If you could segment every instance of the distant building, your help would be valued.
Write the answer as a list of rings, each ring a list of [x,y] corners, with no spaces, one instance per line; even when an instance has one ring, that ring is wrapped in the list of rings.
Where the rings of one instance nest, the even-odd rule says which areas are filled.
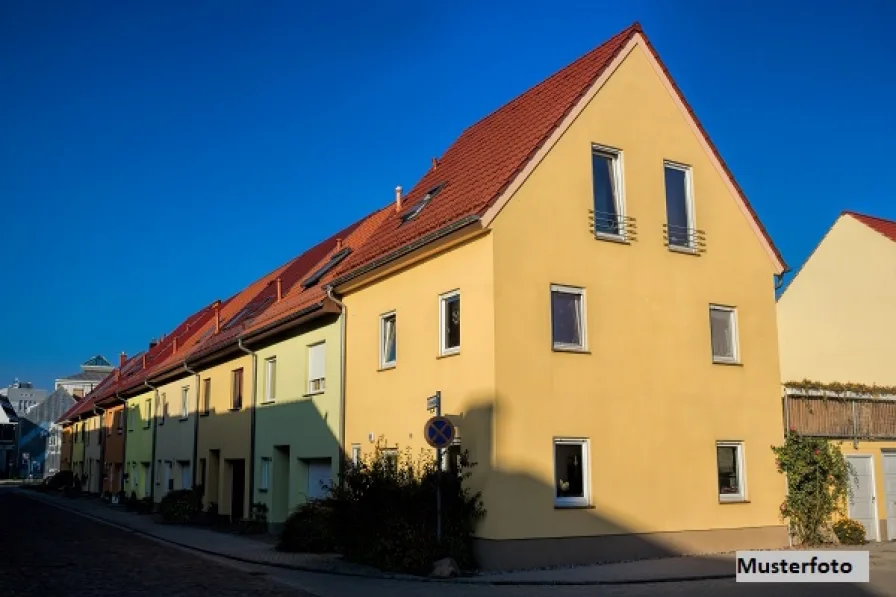
[[[28,382],[22,382],[17,379],[13,383],[1,392],[7,399],[11,406],[19,416],[23,415],[29,410],[44,400],[47,397],[48,391],[40,389],[35,389],[32,383]]]
[[[32,408],[23,416],[19,418],[19,446],[20,460],[19,465],[20,475],[24,477],[30,475],[35,478],[51,476],[61,469],[61,428],[55,423],[76,401],[64,387],[60,387],[38,405]]]
[[[61,378],[55,380],[55,389],[65,388],[70,395],[78,401],[85,396],[91,391],[109,374],[114,370],[113,365],[101,355],[96,355],[82,364],[80,372]]]

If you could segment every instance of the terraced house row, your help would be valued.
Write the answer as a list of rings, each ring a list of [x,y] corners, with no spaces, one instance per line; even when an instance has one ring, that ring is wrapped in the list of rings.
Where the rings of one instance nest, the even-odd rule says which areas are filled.
[[[740,548],[780,547],[788,538],[776,512],[785,492],[768,447],[783,440],[774,284],[787,267],[726,165],[640,27],[635,24],[465,130],[407,193],[397,188],[394,200],[263,277],[235,296],[207,304],[141,354],[122,359],[117,370],[65,417],[71,466],[96,489],[123,490],[158,501],[170,490],[200,485],[221,516],[246,517],[253,502],[265,502],[275,529],[297,505],[320,494],[321,481],[338,478],[341,456],[370,451],[378,437],[415,451],[424,447],[425,399],[440,390],[444,413],[456,423],[460,443],[478,464],[469,483],[482,492],[488,514],[477,532],[480,561],[487,567],[522,566]]]

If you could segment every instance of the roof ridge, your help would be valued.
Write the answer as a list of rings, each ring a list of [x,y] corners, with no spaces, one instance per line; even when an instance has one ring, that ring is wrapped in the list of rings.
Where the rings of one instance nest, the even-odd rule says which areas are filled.
[[[850,210],[843,210],[840,215],[848,215],[859,218],[864,218],[871,219],[879,221],[890,224],[896,224],[896,220],[893,220],[881,217]]]

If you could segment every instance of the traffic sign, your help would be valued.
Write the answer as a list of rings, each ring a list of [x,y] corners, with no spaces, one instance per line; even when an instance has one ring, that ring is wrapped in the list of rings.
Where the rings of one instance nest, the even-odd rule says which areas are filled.
[[[436,394],[432,396],[427,398],[427,410],[432,411],[436,411],[440,410],[441,404],[441,393],[437,392]]]
[[[445,417],[437,416],[429,419],[424,428],[424,435],[425,439],[430,446],[437,449],[442,449],[448,447],[454,438],[455,434],[455,428],[451,421]]]

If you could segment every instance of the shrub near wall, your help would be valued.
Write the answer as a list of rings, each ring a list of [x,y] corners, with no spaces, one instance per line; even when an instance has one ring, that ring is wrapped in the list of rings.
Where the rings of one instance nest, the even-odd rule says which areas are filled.
[[[441,474],[442,518],[442,542],[437,542],[436,529],[437,514],[436,505],[437,473],[433,451],[424,451],[414,460],[407,451],[398,455],[397,461],[385,458],[385,443],[380,441],[373,453],[362,458],[357,465],[346,463],[342,484],[330,487],[330,497],[303,505],[287,520],[278,548],[285,551],[324,552],[342,553],[348,560],[377,567],[382,570],[420,574],[429,573],[435,561],[445,557],[452,557],[463,570],[476,568],[473,552],[473,535],[476,525],[485,514],[480,495],[464,487],[474,463],[470,462],[468,453],[461,453],[459,470],[453,473],[446,471]]]

